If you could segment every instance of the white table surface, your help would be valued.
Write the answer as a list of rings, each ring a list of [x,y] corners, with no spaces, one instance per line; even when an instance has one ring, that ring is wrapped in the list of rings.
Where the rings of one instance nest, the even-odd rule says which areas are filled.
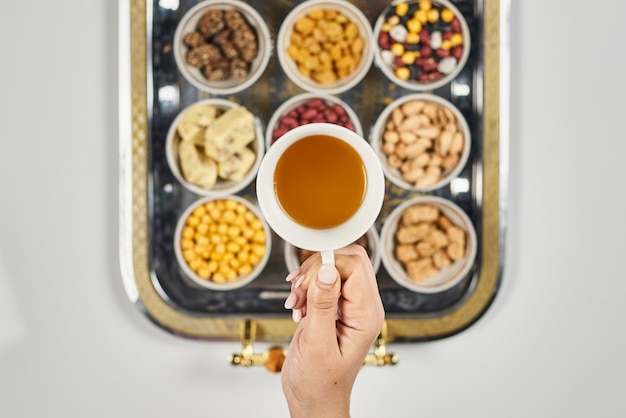
[[[118,263],[117,1],[4,1],[0,29],[2,48],[0,102],[2,203],[0,207],[0,416],[7,417],[287,417],[278,376],[262,369],[231,368],[225,358],[240,348],[238,343],[210,343],[186,340],[168,334],[147,321],[125,296]],[[476,324],[456,336],[434,342],[389,347],[402,357],[398,367],[362,369],[353,393],[353,417],[381,417],[398,410],[401,416],[446,417],[625,417],[626,369],[626,275],[622,268],[626,250],[626,225],[624,219],[626,56],[625,40],[626,2],[612,0],[596,1],[512,1],[511,174],[505,276],[495,302]]]

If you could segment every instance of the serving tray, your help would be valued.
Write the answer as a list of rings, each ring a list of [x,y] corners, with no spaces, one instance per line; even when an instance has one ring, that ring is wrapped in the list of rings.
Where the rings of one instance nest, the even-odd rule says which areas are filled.
[[[263,76],[252,86],[243,92],[226,96],[214,96],[201,92],[184,80],[178,71],[173,56],[172,40],[178,21],[198,0],[120,0],[120,58],[119,221],[121,270],[125,288],[130,299],[150,320],[171,333],[188,338],[211,340],[239,340],[242,321],[255,321],[256,340],[289,342],[296,326],[282,304],[289,291],[289,284],[284,281],[287,271],[283,254],[283,242],[274,235],[270,260],[260,277],[243,288],[230,291],[214,291],[198,287],[185,278],[174,258],[173,235],[177,220],[184,210],[199,197],[179,184],[167,166],[164,149],[166,132],[180,110],[196,101],[210,97],[222,97],[245,105],[266,124],[274,111],[284,100],[303,92],[286,78],[280,67],[275,51]],[[506,203],[508,132],[508,0],[452,0],[468,22],[472,38],[470,55],[464,70],[450,83],[431,92],[452,101],[466,117],[472,133],[472,151],[466,167],[451,185],[429,193],[452,200],[465,210],[478,232],[478,255],[473,269],[459,285],[439,294],[422,294],[405,289],[392,280],[382,264],[377,275],[381,295],[386,311],[386,338],[388,342],[416,342],[447,337],[470,327],[488,308],[497,293],[503,270],[503,250],[506,221]],[[338,96],[357,110],[366,139],[378,113],[394,99],[412,93],[391,83],[374,64],[362,83]],[[284,17],[299,1],[247,1],[265,17],[274,40]],[[393,208],[416,193],[405,192],[388,182],[385,203],[376,225],[377,230]],[[366,13],[372,25],[389,1],[350,1]],[[238,194],[254,199],[253,184]]]

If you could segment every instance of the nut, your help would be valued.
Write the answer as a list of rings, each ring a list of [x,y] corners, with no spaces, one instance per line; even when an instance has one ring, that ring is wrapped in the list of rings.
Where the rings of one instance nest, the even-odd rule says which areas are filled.
[[[466,249],[466,232],[460,227],[453,224],[437,207],[427,204],[417,204],[407,208],[404,212],[395,233],[395,257],[404,267],[411,280],[419,282],[433,276],[441,269],[464,257]]]
[[[241,79],[246,77],[249,73],[252,62],[258,54],[259,44],[254,30],[239,11],[234,9],[225,12],[212,6],[201,17],[194,31],[185,34],[183,38],[183,44],[188,48],[186,54],[186,61],[189,65],[200,69],[201,73],[210,81],[226,80],[232,78]]]
[[[464,133],[459,129],[457,119],[453,112],[446,107],[426,100],[417,99],[411,100],[392,110],[391,114],[385,124],[385,128],[382,134],[382,150],[386,156],[388,164],[393,167],[401,167],[400,174],[402,180],[418,188],[430,187],[438,182],[458,164],[466,141]]]
[[[339,125],[351,130],[355,132],[355,127],[344,108],[338,103],[328,102],[321,98],[313,98],[307,100],[301,104],[280,117],[272,134],[272,139],[271,143],[273,143],[288,131],[298,126],[310,123],[331,123]]]
[[[205,203],[195,208],[185,221],[180,242],[183,258],[188,265],[200,278],[218,283],[223,283],[235,280],[239,277],[249,275],[257,264],[261,262],[268,248],[266,244],[267,238],[263,223],[252,211],[243,204],[231,199],[223,199]]]
[[[361,60],[365,43],[364,34],[360,34],[358,26],[346,16],[337,10],[323,9],[312,9],[306,16],[299,19],[293,24],[293,31],[287,51],[288,56],[296,63],[299,73],[321,84],[331,84],[351,74],[357,67]]]

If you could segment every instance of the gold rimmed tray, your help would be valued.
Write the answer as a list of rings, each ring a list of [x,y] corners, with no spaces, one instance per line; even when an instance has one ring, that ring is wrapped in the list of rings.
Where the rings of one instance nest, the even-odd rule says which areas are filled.
[[[280,239],[276,239],[266,271],[252,284],[234,292],[216,292],[191,286],[176,267],[171,238],[177,218],[188,205],[199,198],[176,183],[164,160],[165,134],[177,113],[185,106],[210,96],[189,85],[178,72],[172,54],[172,39],[178,21],[197,1],[120,0],[120,151],[119,155],[120,209],[120,259],[122,276],[129,298],[150,320],[171,333],[189,338],[212,340],[239,340],[242,321],[252,319],[256,324],[256,339],[268,341],[289,341],[295,329],[289,313],[281,307],[290,287],[283,281],[287,272]],[[508,131],[508,0],[460,0],[453,2],[467,20],[472,34],[472,48],[466,69],[451,83],[432,92],[452,101],[463,111],[472,128],[472,156],[460,176],[461,182],[433,193],[452,200],[467,211],[478,232],[478,256],[474,268],[461,285],[442,295],[424,295],[402,288],[391,279],[382,266],[378,273],[379,286],[387,314],[387,342],[413,342],[447,337],[471,326],[488,308],[497,293],[502,274],[506,207]],[[226,97],[249,107],[267,124],[273,110],[290,97],[302,92],[285,78],[274,53],[264,75],[248,90]],[[340,96],[359,113],[366,137],[377,114],[393,99],[412,92],[394,85],[373,65],[364,81]],[[285,13],[301,1],[277,1],[270,2],[247,1],[267,19],[274,40]],[[385,204],[377,226],[395,206],[412,195],[389,184]],[[388,1],[353,1],[373,23]],[[254,196],[252,186],[240,194],[250,198]]]

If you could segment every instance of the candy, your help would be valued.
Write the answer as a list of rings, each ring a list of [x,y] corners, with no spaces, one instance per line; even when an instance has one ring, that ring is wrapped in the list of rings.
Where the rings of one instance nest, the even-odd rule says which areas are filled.
[[[453,57],[447,57],[442,59],[439,63],[437,67],[438,71],[442,73],[443,74],[449,74],[453,71],[457,64],[457,59]]]
[[[449,8],[443,6],[435,1],[419,1],[417,2],[402,2],[389,8],[384,17],[378,37],[378,45],[381,51],[381,57],[384,64],[388,66],[396,76],[402,80],[432,83],[453,72],[458,66],[466,46],[459,17]]]

